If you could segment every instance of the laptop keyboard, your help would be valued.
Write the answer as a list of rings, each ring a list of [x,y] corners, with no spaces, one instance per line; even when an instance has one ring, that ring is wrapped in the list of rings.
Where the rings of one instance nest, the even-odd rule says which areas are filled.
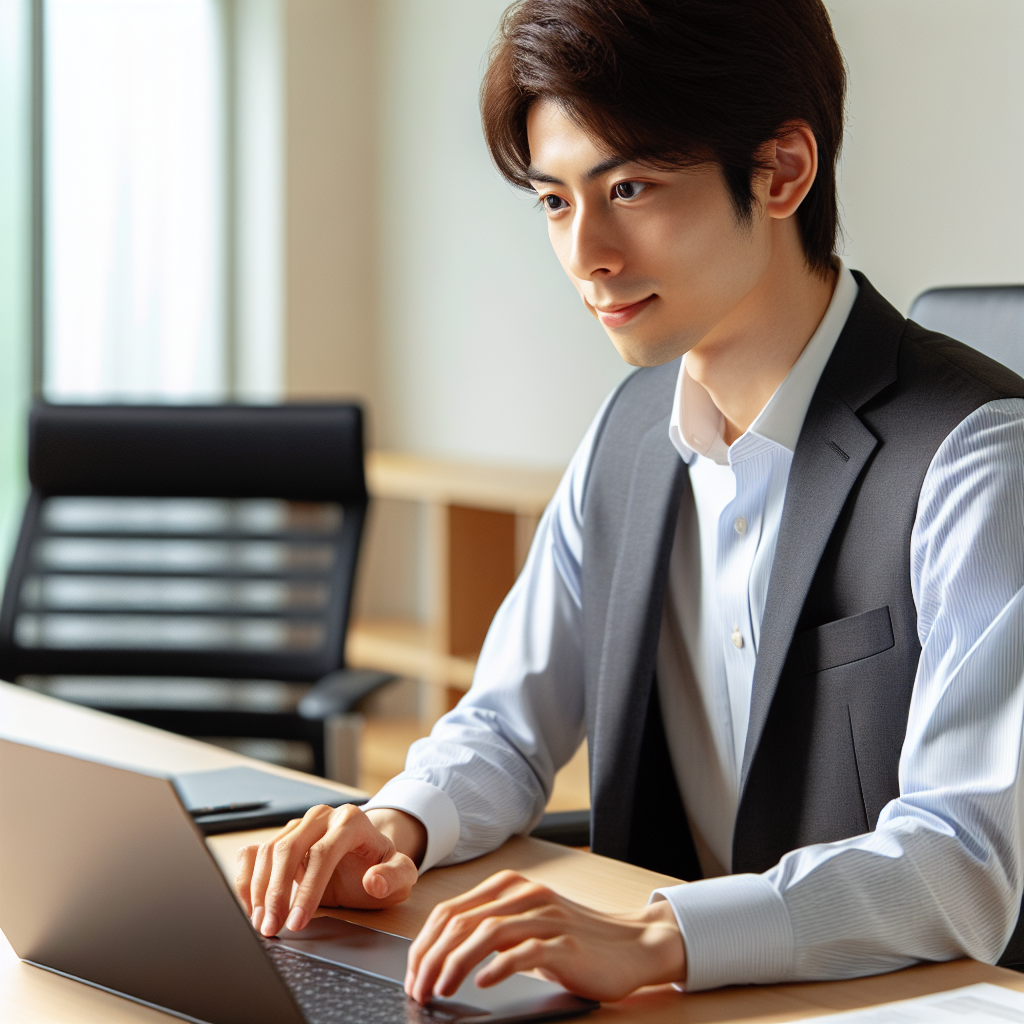
[[[265,951],[310,1024],[424,1024],[450,1024],[461,1018],[441,1008],[425,1008],[408,998],[399,984],[370,976],[304,955],[272,941],[261,940]]]

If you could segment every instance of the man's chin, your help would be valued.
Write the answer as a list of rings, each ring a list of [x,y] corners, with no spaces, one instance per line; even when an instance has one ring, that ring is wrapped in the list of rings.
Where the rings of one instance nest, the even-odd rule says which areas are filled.
[[[608,330],[608,335],[621,358],[628,364],[635,367],[651,367],[663,365],[676,359],[687,351],[693,345],[680,337],[654,340],[625,334],[620,331]]]

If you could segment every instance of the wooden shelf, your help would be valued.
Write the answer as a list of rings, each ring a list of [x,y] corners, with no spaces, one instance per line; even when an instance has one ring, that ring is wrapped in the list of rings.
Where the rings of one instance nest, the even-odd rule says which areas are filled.
[[[373,668],[465,691],[470,688],[476,664],[475,659],[448,655],[438,649],[434,637],[435,632],[431,626],[407,620],[361,619],[353,622],[349,630],[346,649],[348,664],[354,668]]]
[[[562,472],[554,470],[448,461],[394,452],[369,452],[366,459],[367,486],[372,497],[417,502],[427,507],[429,527],[425,532],[432,593],[430,623],[364,617],[353,622],[348,633],[347,660],[353,667],[376,668],[420,680],[427,686],[421,705],[424,724],[431,724],[471,686],[479,651],[491,620],[522,567],[539,520],[557,488]]]
[[[366,454],[367,487],[373,496],[488,509],[525,516],[539,517],[556,490],[562,471],[439,460],[400,453],[377,451]]]

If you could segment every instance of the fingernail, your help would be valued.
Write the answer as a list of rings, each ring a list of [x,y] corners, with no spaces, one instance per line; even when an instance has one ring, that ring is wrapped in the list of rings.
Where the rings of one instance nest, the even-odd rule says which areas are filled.
[[[252,925],[258,932],[265,915],[265,908],[262,906],[258,906],[254,908],[252,915]]]
[[[264,936],[271,937],[277,933],[278,929],[276,916],[273,911],[267,912],[262,925],[262,933]]]
[[[289,930],[296,931],[301,930],[304,924],[304,911],[297,906],[292,909],[286,922],[286,926]]]

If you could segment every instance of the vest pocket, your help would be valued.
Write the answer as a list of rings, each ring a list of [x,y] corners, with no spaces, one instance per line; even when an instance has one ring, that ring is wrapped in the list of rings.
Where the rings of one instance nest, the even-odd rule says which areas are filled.
[[[894,647],[894,639],[889,608],[884,606],[873,610],[830,622],[798,634],[794,639],[793,650],[797,667],[802,674],[813,674],[870,657]]]

